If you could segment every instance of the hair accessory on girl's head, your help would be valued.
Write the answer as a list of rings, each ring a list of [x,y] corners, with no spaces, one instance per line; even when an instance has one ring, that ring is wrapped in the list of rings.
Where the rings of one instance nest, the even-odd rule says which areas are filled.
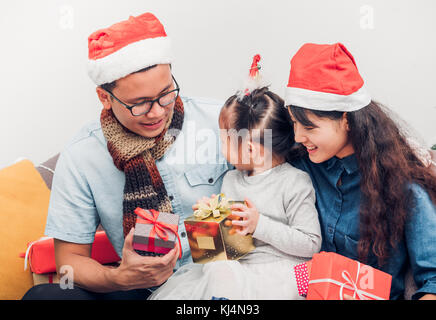
[[[249,74],[251,78],[255,79],[255,78],[259,76],[260,65],[258,64],[261,58],[259,54],[257,54],[253,57],[253,61],[250,70]]]
[[[261,56],[257,53],[253,58],[253,60],[249,71],[249,75],[244,84],[243,88],[244,89],[237,92],[237,97],[240,102],[244,97],[249,95],[256,89],[257,89],[261,88],[265,86],[264,83],[263,79],[259,72],[261,68],[259,64],[260,59],[261,61]]]

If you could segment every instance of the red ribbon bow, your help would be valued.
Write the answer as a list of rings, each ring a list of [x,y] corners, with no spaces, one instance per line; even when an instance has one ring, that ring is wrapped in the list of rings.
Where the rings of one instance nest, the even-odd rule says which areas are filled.
[[[134,210],[134,213],[138,215],[141,219],[143,223],[148,224],[152,224],[153,226],[150,232],[149,237],[149,247],[152,252],[154,249],[154,235],[156,234],[163,240],[167,241],[169,237],[167,230],[171,231],[177,236],[179,248],[179,258],[182,258],[182,253],[181,242],[176,225],[172,225],[161,221],[157,221],[160,212],[153,209],[147,210],[143,209],[139,207]]]

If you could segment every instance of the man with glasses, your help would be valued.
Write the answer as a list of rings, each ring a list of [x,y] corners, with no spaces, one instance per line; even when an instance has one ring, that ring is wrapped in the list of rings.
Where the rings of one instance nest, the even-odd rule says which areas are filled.
[[[171,71],[171,57],[169,40],[162,25],[156,17],[149,12],[92,33],[88,40],[89,54],[89,75],[97,86],[96,91],[103,108],[99,120],[84,127],[62,152],[57,164],[53,182],[45,234],[55,239],[55,251],[57,270],[64,266],[71,266],[74,289],[63,289],[57,284],[34,286],[22,299],[145,299],[153,288],[160,285],[168,279],[175,269],[192,261],[183,219],[192,214],[192,205],[201,197],[219,193],[223,175],[230,167],[219,152],[218,114],[222,104],[215,101],[180,97],[180,88]],[[138,207],[179,214],[179,230],[182,252],[176,247],[164,256],[141,256],[132,248],[133,234],[136,218],[133,210]],[[95,232],[100,223],[122,261],[118,267],[105,266],[90,258]],[[215,139],[202,139],[198,134],[208,130],[214,132]],[[207,159],[198,160],[199,149],[211,151]]]
[[[112,87],[107,84],[101,86],[106,92],[110,94],[112,98],[113,98],[121,104],[123,105],[131,112],[132,116],[140,116],[148,113],[156,101],[160,106],[164,108],[168,106],[173,103],[177,99],[180,89],[176,81],[172,75],[175,85],[175,89],[166,92],[161,95],[156,99],[151,99],[141,98],[142,102],[135,103],[132,105],[128,105],[116,97],[107,87]],[[167,85],[162,91],[163,92],[169,90],[171,87],[171,85]],[[150,68],[149,67],[139,72],[143,72]],[[153,65],[152,67],[157,66]]]

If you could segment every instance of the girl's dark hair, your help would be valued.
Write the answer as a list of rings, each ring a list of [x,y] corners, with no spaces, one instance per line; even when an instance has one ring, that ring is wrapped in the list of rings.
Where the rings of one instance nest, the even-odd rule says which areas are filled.
[[[357,111],[346,113],[349,129],[349,138],[354,148],[361,175],[360,189],[362,194],[360,209],[360,237],[358,243],[358,252],[360,260],[366,262],[370,249],[377,256],[379,265],[384,264],[389,256],[390,246],[394,249],[404,236],[405,224],[414,205],[415,198],[409,184],[415,183],[424,188],[428,193],[432,201],[436,204],[436,175],[419,160],[396,124],[377,102],[372,101],[369,105]],[[338,120],[343,116],[343,112],[309,110],[295,106],[290,106],[290,110],[294,118],[304,126],[315,126],[307,117],[308,111],[318,117]]]
[[[221,120],[223,116],[223,111],[230,111],[230,114],[226,117],[229,122],[229,127],[238,131],[244,129],[252,130],[257,129],[261,130],[260,143],[265,146],[263,133],[265,129],[270,129],[272,145],[271,146],[273,154],[284,157],[287,161],[292,155],[291,147],[295,142],[293,129],[290,123],[291,120],[288,112],[284,105],[284,101],[276,94],[272,92],[266,87],[253,90],[250,95],[245,95],[242,99],[238,99],[238,95],[234,95],[227,99],[223,107],[220,116]]]

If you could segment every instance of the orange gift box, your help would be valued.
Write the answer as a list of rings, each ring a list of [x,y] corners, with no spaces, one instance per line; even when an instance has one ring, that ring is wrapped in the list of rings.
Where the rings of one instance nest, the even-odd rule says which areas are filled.
[[[27,267],[27,261],[29,261],[31,271],[36,274],[43,274],[56,272],[56,268],[54,248],[54,239],[50,237],[44,237],[29,244],[26,253],[21,255],[25,258],[25,271]],[[95,235],[94,241],[92,245],[91,258],[92,258],[102,264],[112,263],[121,260],[106,235],[105,231],[98,231]]]
[[[310,269],[309,282],[307,294],[307,300],[343,300],[345,294],[359,300],[389,300],[392,276],[389,274],[333,252],[321,252],[314,255],[311,261]]]

